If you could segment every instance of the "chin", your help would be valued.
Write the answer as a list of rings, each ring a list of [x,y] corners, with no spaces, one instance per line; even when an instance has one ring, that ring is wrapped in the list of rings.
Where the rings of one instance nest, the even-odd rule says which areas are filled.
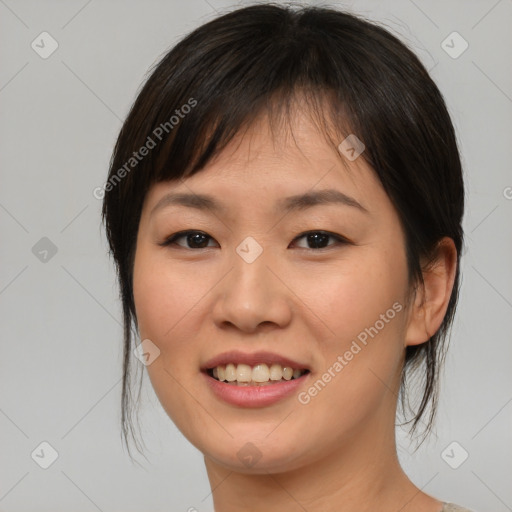
[[[310,462],[311,454],[302,442],[301,447],[301,452],[296,451],[298,443],[289,437],[286,439],[279,437],[273,439],[255,438],[248,435],[234,438],[214,446],[196,446],[204,455],[215,463],[230,471],[246,474],[276,474],[298,469]]]

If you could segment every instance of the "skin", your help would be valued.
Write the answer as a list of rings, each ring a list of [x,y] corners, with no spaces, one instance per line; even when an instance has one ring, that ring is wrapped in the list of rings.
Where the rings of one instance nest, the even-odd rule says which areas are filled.
[[[439,512],[443,503],[419,490],[400,468],[396,453],[394,421],[405,346],[423,343],[439,328],[447,307],[455,275],[456,253],[452,240],[443,238],[433,270],[424,273],[425,287],[412,296],[407,276],[405,241],[398,215],[371,168],[360,158],[345,162],[300,109],[292,118],[293,137],[284,129],[277,138],[270,133],[266,119],[262,117],[197,174],[184,180],[156,184],[147,193],[139,226],[133,280],[136,311],[141,339],[151,339],[161,353],[147,368],[154,389],[167,414],[191,443],[203,453],[216,512],[255,511],[362,512],[366,511]],[[346,352],[357,335],[374,324],[397,301],[404,307],[307,405],[301,404],[295,394],[270,406],[252,409],[236,407],[219,400],[206,385],[199,369],[210,358],[227,350],[274,351],[299,361],[307,361],[312,369],[309,382],[298,391],[304,391]],[[285,196],[332,187],[356,199],[369,213],[341,204],[320,205],[285,215],[274,211],[274,203]],[[151,212],[159,200],[169,192],[210,193],[226,206],[226,212],[200,211],[177,204]],[[173,246],[158,245],[175,233],[189,228],[207,233],[206,249],[188,244],[185,236]],[[319,250],[299,234],[320,230],[338,234],[351,241],[343,245],[330,237]],[[247,236],[252,236],[264,250],[250,265],[235,250]],[[246,467],[236,454],[248,442],[252,442],[262,455],[253,467]]]

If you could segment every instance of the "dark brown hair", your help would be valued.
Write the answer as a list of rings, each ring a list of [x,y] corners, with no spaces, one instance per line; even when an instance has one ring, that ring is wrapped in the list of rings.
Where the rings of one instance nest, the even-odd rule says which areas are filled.
[[[218,17],[194,30],[171,49],[154,68],[139,93],[122,127],[113,152],[108,180],[104,186],[103,218],[110,247],[117,269],[124,316],[124,350],[122,404],[122,432],[126,441],[129,430],[136,444],[131,417],[130,365],[137,324],[132,287],[132,275],[137,233],[143,202],[150,186],[157,182],[182,179],[199,171],[239,132],[262,114],[267,113],[271,119],[289,118],[292,99],[300,95],[307,100],[308,108],[323,124],[324,132],[336,147],[349,132],[355,134],[367,147],[361,156],[371,165],[398,213],[405,233],[409,276],[414,287],[423,284],[420,260],[432,258],[439,240],[446,236],[453,239],[458,254],[455,282],[445,317],[439,330],[424,344],[407,347],[400,389],[402,412],[411,407],[406,395],[406,378],[411,371],[421,377],[423,390],[412,421],[412,433],[431,404],[426,433],[430,431],[436,411],[439,372],[446,352],[445,342],[455,313],[459,289],[459,264],[463,241],[462,220],[464,205],[463,175],[454,129],[442,95],[415,54],[387,30],[358,16],[326,7],[280,5],[268,3],[241,8]]]

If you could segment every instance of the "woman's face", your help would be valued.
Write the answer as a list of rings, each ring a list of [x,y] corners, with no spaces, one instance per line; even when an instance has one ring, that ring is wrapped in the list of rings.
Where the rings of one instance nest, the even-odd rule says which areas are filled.
[[[273,141],[264,118],[235,140],[199,173],[182,181],[160,183],[149,189],[141,215],[134,268],[134,295],[140,335],[151,355],[147,369],[154,389],[166,412],[189,441],[213,461],[229,469],[245,472],[284,471],[302,466],[381,435],[384,429],[393,433],[396,399],[409,322],[406,304],[408,285],[404,235],[396,212],[373,171],[349,149],[337,154],[305,116],[295,115],[292,138],[289,133]],[[219,362],[235,364],[226,373],[241,379],[272,380],[265,387],[217,381],[205,371]],[[290,196],[313,195],[329,189],[339,192],[338,201],[286,201]],[[281,379],[279,364],[308,372],[296,380]],[[171,235],[188,229],[200,232],[179,237],[172,244],[162,245]],[[168,194],[192,195],[188,206],[171,200]],[[208,195],[217,206],[200,207],[199,195]],[[324,199],[337,199],[326,193]]]

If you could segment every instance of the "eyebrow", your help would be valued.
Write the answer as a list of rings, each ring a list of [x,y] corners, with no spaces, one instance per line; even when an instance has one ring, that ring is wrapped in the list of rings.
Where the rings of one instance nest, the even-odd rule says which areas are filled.
[[[276,204],[276,210],[280,212],[303,211],[316,205],[338,204],[353,207],[365,213],[370,213],[367,209],[354,198],[335,189],[325,189],[291,196],[278,200]],[[174,193],[168,193],[160,199],[151,211],[150,216],[159,210],[172,205],[177,205],[200,210],[210,210],[217,213],[222,213],[227,210],[226,206],[219,202],[212,196],[204,194]]]

